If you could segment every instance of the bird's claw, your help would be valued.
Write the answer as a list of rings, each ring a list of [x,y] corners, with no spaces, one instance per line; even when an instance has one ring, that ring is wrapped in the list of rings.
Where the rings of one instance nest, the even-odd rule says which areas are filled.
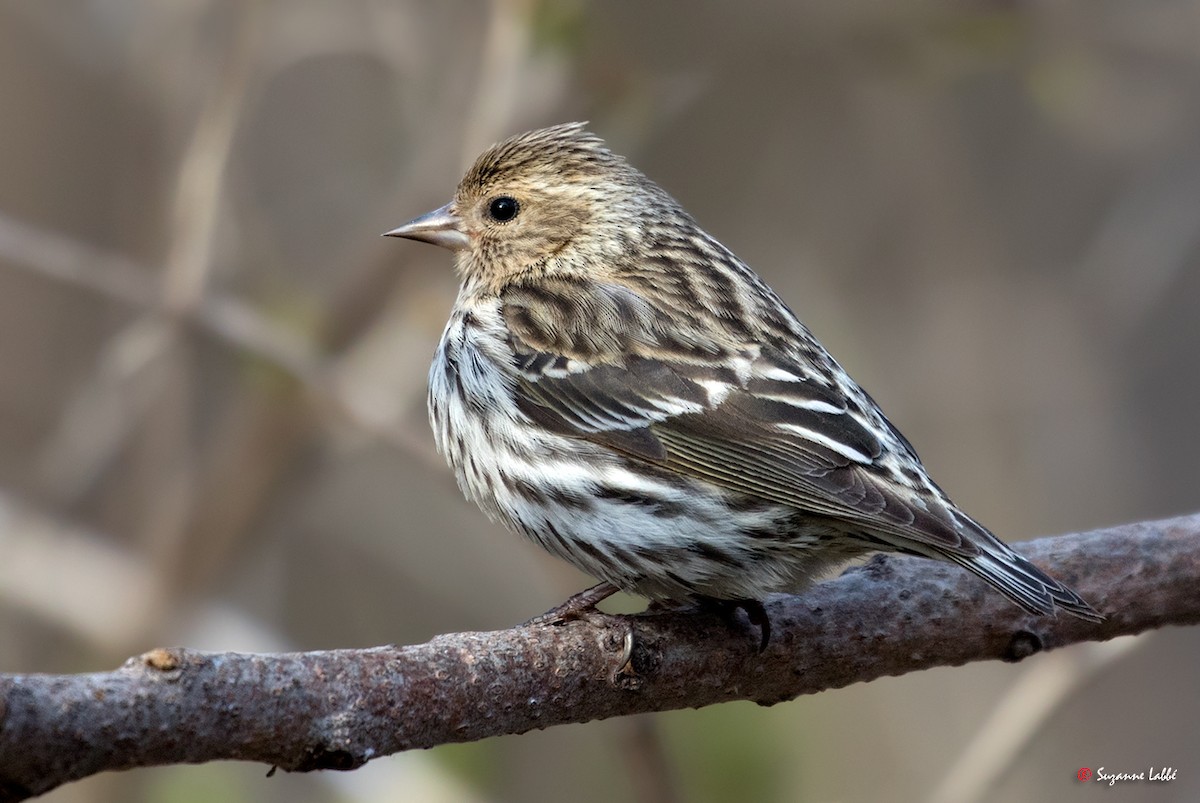
[[[771,623],[764,606],[760,601],[747,599],[735,600],[727,600],[708,598],[701,598],[700,603],[701,607],[714,611],[728,622],[733,622],[735,612],[740,609],[745,612],[750,623],[757,626],[760,631],[760,641],[758,650],[760,654],[766,650],[769,645],[771,636]]]

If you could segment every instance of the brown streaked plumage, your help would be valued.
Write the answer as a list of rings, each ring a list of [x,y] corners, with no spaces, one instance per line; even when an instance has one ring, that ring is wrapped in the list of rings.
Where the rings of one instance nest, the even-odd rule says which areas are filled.
[[[1101,618],[1087,603],[1006,546],[954,505],[929,478],[913,448],[769,287],[730,251],[702,230],[673,198],[575,123],[518,135],[487,150],[462,179],[451,204],[388,233],[454,249],[462,286],[430,373],[430,416],[437,441],[466,493],[488,513],[581,569],[621,589],[658,599],[710,599],[752,604],[773,591],[796,591],[831,566],[868,551],[897,551],[956,563],[974,572],[1030,612],[1049,615],[1057,608],[1087,620]]]

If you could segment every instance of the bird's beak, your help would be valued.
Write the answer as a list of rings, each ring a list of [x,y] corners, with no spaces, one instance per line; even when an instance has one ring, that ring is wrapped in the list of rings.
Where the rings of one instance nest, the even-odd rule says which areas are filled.
[[[462,220],[452,209],[453,204],[448,204],[433,211],[418,217],[399,227],[387,232],[382,236],[402,237],[429,243],[453,250],[466,250],[469,246],[469,239],[464,229]]]

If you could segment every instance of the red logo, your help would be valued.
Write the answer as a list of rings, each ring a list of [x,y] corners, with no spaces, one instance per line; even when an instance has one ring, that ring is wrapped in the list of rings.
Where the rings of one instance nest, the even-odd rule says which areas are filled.
[[[1092,775],[1092,771],[1088,767],[1084,767],[1078,770],[1077,775],[1078,780],[1082,782],[1086,782],[1090,780]]]

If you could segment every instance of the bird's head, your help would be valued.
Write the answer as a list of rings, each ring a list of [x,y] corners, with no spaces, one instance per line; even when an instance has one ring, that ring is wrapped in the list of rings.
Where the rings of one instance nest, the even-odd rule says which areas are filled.
[[[465,278],[495,290],[521,277],[586,272],[593,278],[616,253],[628,247],[643,226],[647,199],[666,195],[606,147],[601,139],[586,131],[582,123],[568,123],[519,135],[486,149],[463,177],[451,202],[385,234],[428,242],[458,252],[457,266]]]

